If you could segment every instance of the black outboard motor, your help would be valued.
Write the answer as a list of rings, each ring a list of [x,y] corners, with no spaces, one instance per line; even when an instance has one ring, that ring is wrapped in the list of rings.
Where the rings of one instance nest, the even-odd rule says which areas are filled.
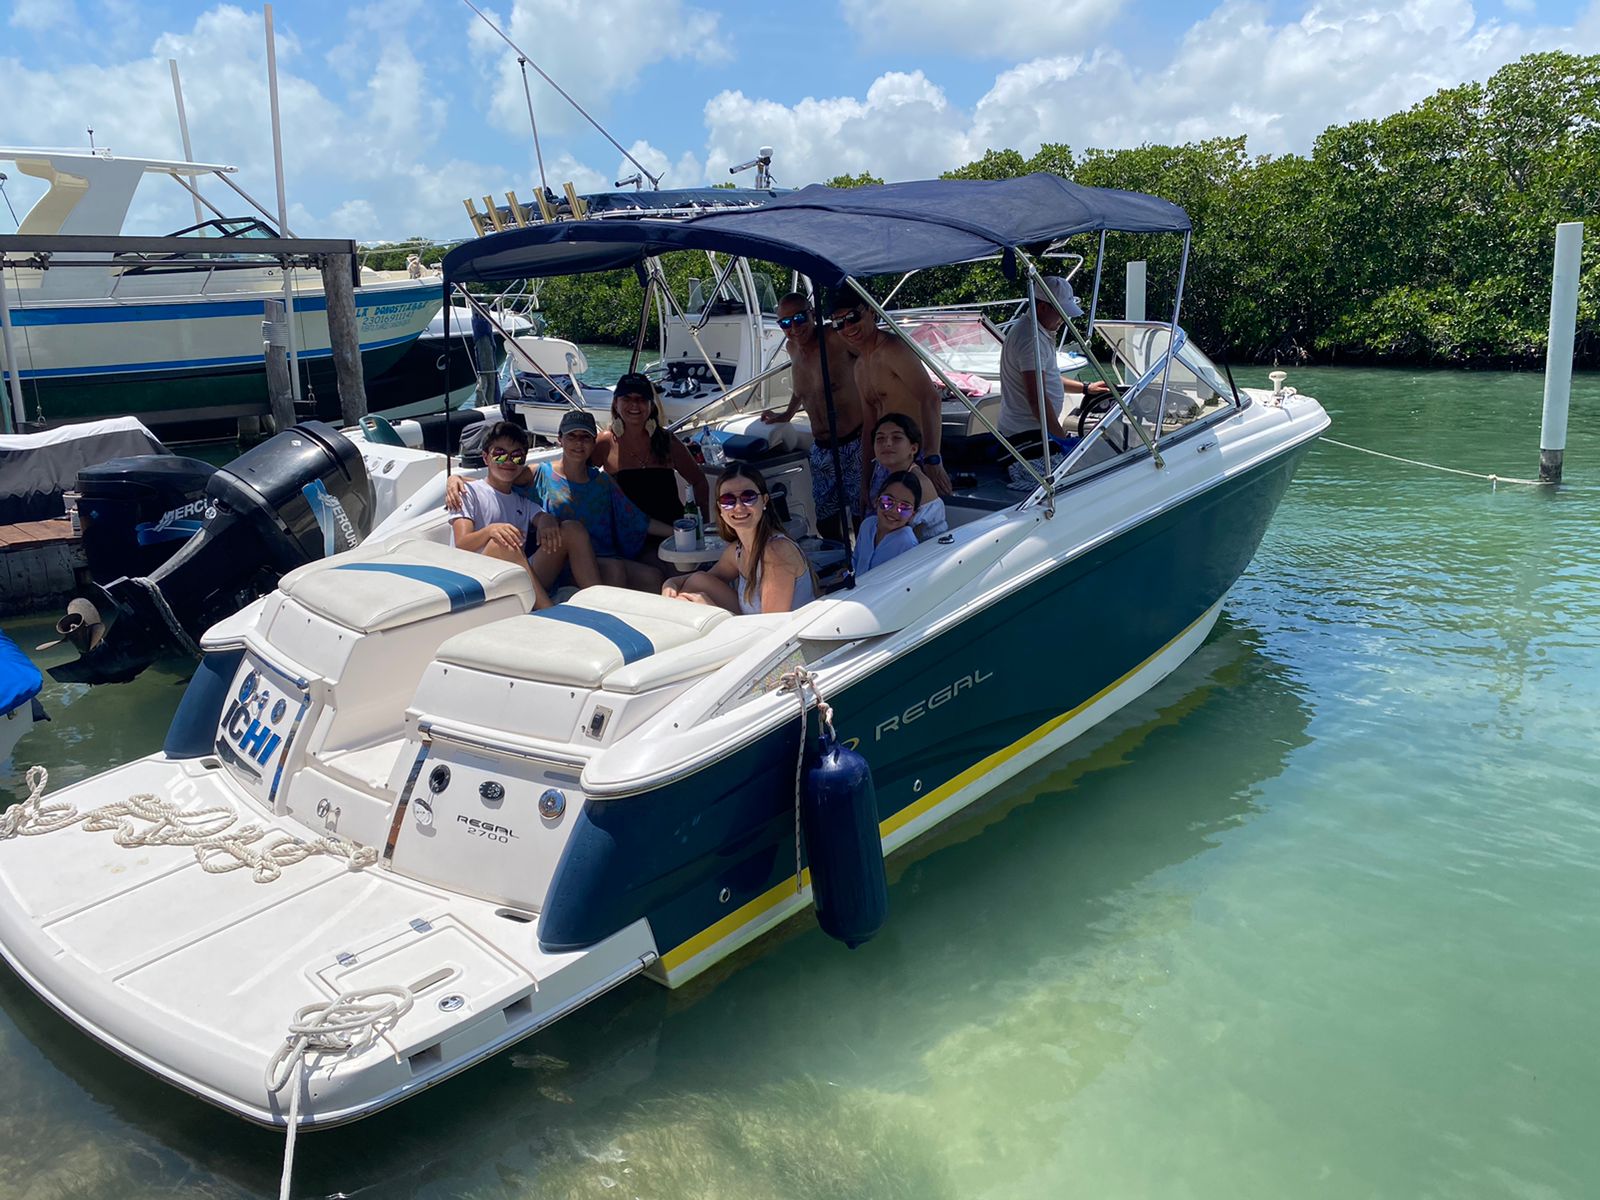
[[[82,469],[77,475],[78,510],[82,527],[82,545],[92,579],[105,581],[127,576],[146,576],[174,555],[201,527],[207,514],[215,515],[215,504],[204,492],[217,467],[196,459],[164,454],[116,458]]]
[[[198,532],[174,556],[148,576],[123,576],[89,595],[105,625],[104,635],[75,661],[50,670],[61,682],[127,682],[161,655],[194,651],[197,638],[210,626],[272,590],[282,574],[302,564],[358,545],[373,525],[374,493],[358,448],[329,425],[309,420],[273,437],[215,472],[206,485],[205,498],[210,504]]]

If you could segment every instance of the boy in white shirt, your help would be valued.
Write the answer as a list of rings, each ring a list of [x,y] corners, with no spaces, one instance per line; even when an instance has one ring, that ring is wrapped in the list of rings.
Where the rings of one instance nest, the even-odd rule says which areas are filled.
[[[525,566],[533,582],[536,610],[554,606],[548,591],[567,566],[579,587],[593,586],[601,582],[594,554],[583,526],[575,521],[562,522],[541,508],[527,493],[512,486],[526,463],[529,443],[527,432],[516,423],[501,421],[491,429],[485,447],[488,477],[468,483],[461,498],[461,515],[452,519],[452,530],[456,547]],[[530,527],[534,532],[538,546],[531,560],[524,553]]]

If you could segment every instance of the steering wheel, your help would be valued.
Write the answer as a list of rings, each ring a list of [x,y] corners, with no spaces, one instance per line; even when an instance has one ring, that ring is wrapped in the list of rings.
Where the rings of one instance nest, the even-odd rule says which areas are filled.
[[[1115,405],[1114,395],[1109,391],[1105,391],[1091,396],[1086,393],[1080,408],[1080,413],[1077,424],[1077,435],[1081,438],[1085,435],[1088,418],[1096,412],[1101,411],[1109,412]]]

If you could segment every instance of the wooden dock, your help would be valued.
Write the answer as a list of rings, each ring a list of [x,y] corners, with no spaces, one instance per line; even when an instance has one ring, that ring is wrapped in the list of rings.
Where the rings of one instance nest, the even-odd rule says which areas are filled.
[[[0,616],[40,610],[63,604],[71,594],[86,563],[79,536],[74,533],[69,518],[62,518],[0,525]]]

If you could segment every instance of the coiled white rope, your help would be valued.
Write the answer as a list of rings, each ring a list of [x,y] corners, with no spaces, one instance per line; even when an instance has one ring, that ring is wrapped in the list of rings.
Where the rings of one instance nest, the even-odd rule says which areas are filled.
[[[310,1004],[298,1009],[288,1027],[287,1037],[266,1066],[264,1080],[269,1096],[275,1095],[287,1085],[291,1085],[287,1118],[285,1156],[280,1182],[280,1200],[289,1200],[302,1087],[308,1055],[333,1054],[343,1057],[367,1047],[412,1009],[414,997],[408,988],[383,986],[342,993],[334,1000]]]
[[[815,676],[805,667],[797,666],[779,677],[780,691],[795,692],[799,703],[800,731],[795,778],[794,823],[795,865],[795,886],[797,895],[803,893],[801,808],[803,783],[803,768],[807,737],[809,730],[806,694],[808,690],[815,702],[822,730],[831,739],[835,736],[832,722],[833,710],[823,697]]]
[[[1488,481],[1493,486],[1503,483],[1533,486],[1554,486],[1552,481],[1528,479],[1485,474],[1410,459],[1353,445],[1324,436],[1320,440],[1327,444],[1381,458],[1427,469]]]
[[[61,801],[43,802],[49,774],[41,765],[27,771],[29,797],[0,815],[0,840],[51,833],[78,823],[89,832],[113,832],[113,842],[126,848],[162,845],[191,847],[202,870],[213,875],[248,868],[255,883],[269,883],[281,877],[284,868],[314,855],[324,854],[345,859],[356,870],[378,862],[378,851],[335,836],[302,839],[286,834],[258,846],[267,830],[253,823],[232,828],[239,814],[224,804],[186,810],[147,792],[80,813],[72,804]]]

